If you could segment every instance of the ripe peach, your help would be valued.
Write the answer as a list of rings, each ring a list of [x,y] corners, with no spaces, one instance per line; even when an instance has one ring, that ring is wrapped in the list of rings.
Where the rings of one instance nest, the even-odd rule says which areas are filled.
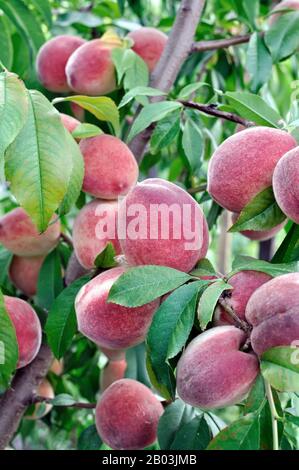
[[[38,403],[34,405],[34,410],[32,414],[26,416],[26,418],[31,420],[40,419],[47,415],[52,409],[53,405],[46,403]],[[43,380],[38,387],[36,392],[37,396],[43,397],[49,399],[54,399],[55,395],[54,390],[51,384],[47,379],[43,379]],[[39,413],[39,409],[43,406],[43,410],[41,414]]]
[[[26,257],[14,256],[12,262],[10,266],[9,273],[11,281],[15,286],[18,289],[23,292],[26,296],[31,297],[35,295],[37,290],[37,285],[39,273],[42,265],[45,258],[44,256]]]
[[[297,0],[283,0],[274,7],[272,11],[273,12],[280,10],[286,9],[287,11],[290,10],[294,9],[295,10],[299,10],[299,1]],[[278,12],[280,13],[273,14],[270,16],[269,21],[269,26],[273,25],[284,12]]]
[[[61,121],[66,130],[67,130],[71,133],[80,125],[80,121],[79,121],[73,117],[63,113],[60,113],[60,115]]]
[[[36,313],[28,303],[21,299],[13,297],[4,296],[5,307],[10,318],[14,326],[18,345],[19,355],[17,368],[21,368],[31,363],[38,353],[41,344],[42,332],[40,322]]]
[[[126,195],[131,188],[136,184],[138,177],[138,166],[134,156],[126,144],[114,136],[103,134],[95,137],[81,140],[80,147],[84,158],[85,166],[85,172],[83,184],[83,190],[88,193],[98,198],[107,199],[116,199],[120,196]]]
[[[71,102],[70,105],[71,110],[74,116],[78,121],[83,122],[85,118],[85,110],[81,106],[74,102]]]
[[[182,400],[191,405],[204,409],[210,409],[221,408],[239,403],[244,399],[254,382],[259,371],[258,360],[254,354],[244,353],[241,349],[246,340],[246,334],[233,326],[219,326],[203,333],[196,337],[188,346],[179,361],[177,368],[177,387],[178,393]]]
[[[253,241],[265,241],[270,239],[276,236],[279,232],[285,225],[287,221],[285,221],[280,224],[276,226],[269,230],[255,231],[257,230],[245,230],[238,233],[240,233],[244,236]],[[235,223],[238,217],[238,214],[234,213],[233,215],[232,213],[232,222]]]
[[[119,211],[119,237],[122,249],[128,263],[132,265],[163,265],[187,272],[191,270],[200,259],[204,258],[207,252],[209,240],[208,228],[205,217],[196,201],[183,189],[167,181],[160,179],[147,179],[135,187],[122,202]]]
[[[231,307],[240,319],[245,320],[245,311],[248,301],[251,296],[260,286],[269,281],[272,277],[266,273],[255,271],[246,271],[241,271],[232,276],[227,282],[233,287],[233,290],[227,292],[225,299],[226,303]],[[233,320],[225,310],[220,306],[218,306],[215,311],[214,321],[217,326],[230,324],[234,324]]]
[[[150,27],[142,27],[130,33],[129,32],[128,37],[134,41],[132,48],[134,52],[140,56],[145,62],[148,66],[150,72],[152,72],[159,60],[163,52],[168,39],[167,35],[160,31],[154,28]]]
[[[103,441],[113,449],[118,450],[140,450],[154,443],[157,436],[157,429],[159,420],[163,412],[163,408],[161,404],[149,388],[142,384],[134,380],[128,379],[123,379],[114,383],[104,392],[97,405],[96,410],[96,426],[99,434]]]
[[[129,308],[107,302],[108,295],[111,288],[114,283],[126,270],[121,267],[117,267],[104,272],[94,278],[81,288],[75,300],[75,306],[79,330],[84,335],[101,347],[117,350],[118,349],[125,349],[136,345],[140,343],[144,340],[154,314],[159,305],[158,299],[148,304],[135,308]]]
[[[101,373],[100,386],[101,391],[105,390],[113,383],[124,378],[125,372],[127,367],[127,363],[125,359],[118,361],[113,361],[108,363]]]
[[[107,33],[100,38],[92,40],[83,45],[72,54],[67,63],[66,68],[67,82],[71,89],[77,93],[91,96],[104,95],[110,93],[116,89],[115,67],[111,58],[111,50],[116,47],[121,47],[122,43],[118,37]]]
[[[85,40],[79,37],[68,35],[62,35],[51,39],[42,46],[37,57],[36,66],[39,79],[45,88],[51,91],[62,93],[70,91],[70,89],[67,83],[65,71],[66,64],[69,58],[76,49],[86,42]]]
[[[288,346],[294,341],[298,341],[299,337],[299,273],[292,273],[277,277],[257,289],[249,300],[246,309],[246,319],[253,327],[251,338],[252,347],[255,352],[260,355],[267,350],[277,346]]]
[[[126,355],[125,350],[114,350],[102,347],[100,349],[103,354],[108,358],[110,362],[118,362],[126,359]]]
[[[292,220],[298,224],[299,222],[299,190],[298,186],[299,180],[299,171],[298,167],[299,161],[299,149],[298,147],[285,154],[281,160],[278,163],[274,171],[273,180],[273,187],[276,200],[282,211]]]
[[[286,132],[278,129],[263,127],[254,127],[235,134],[224,141],[214,153],[210,161],[208,173],[208,190],[213,199],[221,206],[233,212],[239,212],[261,191],[272,185],[272,178],[275,167],[280,158],[287,152],[298,145],[294,138]]]
[[[48,228],[44,233],[40,234],[27,213],[21,208],[16,208],[0,218],[0,243],[2,243],[6,249],[19,256],[38,256],[47,254],[50,251],[57,245],[60,235],[60,220],[50,224]],[[51,223],[58,217],[54,214]]]
[[[117,221],[118,205],[117,201],[106,201],[94,200],[81,209],[75,220],[73,230],[73,240],[75,253],[81,265],[87,269],[92,269],[96,258],[105,248],[110,241],[113,244],[116,254],[120,254],[121,250],[117,234]]]

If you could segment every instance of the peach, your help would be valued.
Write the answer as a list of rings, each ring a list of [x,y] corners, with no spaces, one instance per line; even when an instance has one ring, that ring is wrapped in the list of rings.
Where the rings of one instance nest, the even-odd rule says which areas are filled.
[[[100,349],[103,354],[108,358],[110,362],[118,362],[126,359],[126,354],[124,350],[114,350],[102,347]]]
[[[104,392],[99,401],[96,408],[96,426],[99,434],[103,441],[113,449],[118,450],[140,450],[154,443],[157,436],[157,429],[159,420],[163,412],[163,408],[161,404],[149,388],[142,384],[134,380],[128,379],[123,379],[114,383]]]
[[[276,236],[279,232],[285,225],[287,221],[285,221],[280,224],[276,226],[271,229],[267,230],[255,231],[257,230],[245,230],[238,233],[240,233],[244,236],[253,241],[265,241],[270,239]],[[233,215],[232,213],[232,220],[234,224],[238,218],[238,214],[234,213]]]
[[[177,390],[181,399],[190,405],[205,409],[212,409],[221,408],[239,403],[244,399],[251,388],[257,376],[259,369],[257,357],[253,354],[243,352],[241,348],[246,340],[246,334],[233,326],[219,326],[205,332],[196,337],[188,346],[179,361],[177,368]]]
[[[103,370],[101,374],[100,386],[101,390],[102,391],[106,390],[110,385],[118,380],[123,379],[124,377],[127,366],[127,363],[125,359],[122,360],[109,362]]]
[[[136,184],[138,177],[138,166],[134,156],[126,144],[116,137],[103,134],[95,137],[81,140],[80,144],[80,148],[84,158],[85,166],[85,172],[82,190],[98,198],[107,199],[116,199],[120,196],[126,195],[131,188]]]
[[[150,72],[152,72],[159,60],[163,52],[166,45],[168,39],[167,35],[163,33],[155,28],[149,27],[140,27],[140,28],[128,34],[128,37],[134,41],[132,48],[134,52],[140,56],[145,62],[149,68]]]
[[[67,83],[65,69],[67,61],[74,51],[87,41],[77,36],[66,35],[62,35],[51,39],[42,46],[38,53],[36,63],[37,73],[40,81],[45,88],[53,92],[63,93],[70,91],[70,89]]]
[[[117,201],[106,201],[94,200],[81,209],[75,220],[73,230],[73,242],[76,255],[81,265],[86,269],[92,269],[96,258],[105,248],[110,241],[113,244],[116,254],[120,254],[121,250],[117,234],[117,221],[118,205]]]
[[[66,130],[67,130],[71,133],[80,125],[80,121],[79,121],[73,117],[63,113],[60,113],[60,115],[61,121]]]
[[[233,287],[233,290],[227,291],[225,296],[225,300],[230,308],[231,307],[240,319],[245,320],[245,312],[248,301],[252,294],[262,285],[272,279],[271,275],[261,272],[247,270],[249,271],[240,271],[228,279],[228,283]],[[221,306],[218,306],[215,311],[214,321],[217,326],[230,324],[234,324],[234,322],[229,315]]]
[[[246,309],[246,319],[253,327],[251,338],[252,349],[259,355],[267,350],[277,346],[290,346],[293,341],[298,341],[299,337],[299,273],[292,273],[277,277],[257,289],[249,300]]]
[[[117,267],[104,272],[94,278],[82,287],[77,296],[75,302],[75,307],[79,330],[82,334],[100,346],[108,349],[117,350],[125,349],[136,345],[140,343],[144,340],[154,314],[160,303],[159,299],[137,308],[129,308],[107,302],[108,295],[112,286],[116,281],[126,270],[121,267]]]
[[[299,10],[299,1],[297,0],[284,0],[279,3],[273,8],[272,12],[285,9],[288,11],[289,10]],[[269,21],[269,25],[272,26],[284,12],[278,12],[280,13],[273,14],[270,16]]]
[[[52,409],[53,407],[54,406],[48,403],[38,403],[34,405],[34,410],[32,414],[26,416],[27,419],[35,420],[36,419],[40,419],[47,415]],[[54,390],[51,384],[47,379],[43,379],[43,380],[40,384],[37,389],[37,396],[43,397],[49,399],[54,399],[55,395]],[[41,407],[43,407],[43,409],[42,413],[38,413]]]
[[[19,353],[17,368],[21,368],[31,363],[37,354],[41,345],[42,333],[40,322],[36,313],[28,303],[21,299],[13,297],[4,296],[5,307],[15,329]]]
[[[118,37],[107,33],[100,38],[92,40],[84,44],[73,53],[67,62],[66,69],[67,81],[70,88],[76,93],[93,96],[109,94],[116,89],[116,85],[115,68],[111,56],[111,51],[116,47],[121,47],[122,43]]]
[[[48,228],[44,233],[40,234],[27,213],[21,208],[16,208],[0,218],[0,241],[6,249],[19,256],[39,256],[47,254],[50,251],[57,245],[60,237],[60,220],[55,221],[57,217],[55,213]]]
[[[44,256],[26,257],[14,256],[9,270],[9,274],[11,281],[15,286],[18,289],[26,295],[26,296],[31,297],[35,295],[37,290],[38,277],[40,270],[45,258]]]
[[[64,363],[63,359],[58,360],[58,359],[55,358],[52,363],[50,370],[52,372],[57,376],[61,376],[63,374],[64,368]]]
[[[132,265],[163,265],[187,272],[191,270],[200,259],[204,258],[207,252],[209,240],[208,228],[205,217],[199,205],[186,191],[172,183],[161,179],[146,179],[136,186],[121,203],[119,211],[119,237],[122,249],[128,263]]]
[[[74,116],[78,121],[83,122],[85,118],[85,110],[81,106],[74,102],[71,102],[70,105],[71,110]]]
[[[286,132],[278,129],[263,127],[253,127],[233,135],[223,142],[214,153],[209,163],[208,176],[208,190],[213,199],[221,206],[233,212],[239,212],[259,193],[268,187],[272,185],[272,178],[275,167],[279,160],[285,153],[294,148],[297,144],[294,138]]]
[[[299,162],[299,146],[284,155],[275,168],[273,178],[273,187],[276,200],[281,209],[290,219],[299,224],[299,170],[298,166]]]

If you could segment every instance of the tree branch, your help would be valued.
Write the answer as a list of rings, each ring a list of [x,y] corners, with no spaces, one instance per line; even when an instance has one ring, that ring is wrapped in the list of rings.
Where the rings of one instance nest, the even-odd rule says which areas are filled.
[[[221,297],[220,297],[218,301],[219,304],[231,318],[234,322],[236,327],[242,330],[246,333],[248,334],[251,330],[251,328],[249,324],[241,319],[239,317],[231,306],[226,302],[225,298]]]
[[[17,371],[10,387],[0,399],[0,449],[4,449],[9,443],[17,430],[24,413],[37,388],[47,373],[51,365],[53,358],[52,354],[48,346],[43,343],[37,356],[33,362],[27,366]]]
[[[211,51],[220,49],[224,49],[232,46],[241,44],[248,43],[251,37],[250,33],[245,35],[224,39],[205,41],[194,42],[191,48],[190,53]]]
[[[201,16],[205,2],[205,0],[182,0],[176,19],[165,48],[160,60],[152,73],[150,86],[157,88],[167,93],[171,88],[174,83],[179,72],[184,62],[189,55],[197,25]],[[147,144],[151,136],[153,129],[147,129],[134,138],[130,144],[130,148],[135,156],[137,161],[141,161]],[[152,101],[163,100],[163,96],[158,98],[153,98]]]

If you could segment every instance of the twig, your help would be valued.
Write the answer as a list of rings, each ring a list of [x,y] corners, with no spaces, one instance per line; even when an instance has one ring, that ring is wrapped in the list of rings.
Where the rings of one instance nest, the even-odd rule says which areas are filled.
[[[234,322],[236,327],[243,330],[244,332],[249,333],[251,329],[250,325],[247,322],[240,319],[232,307],[227,303],[223,297],[221,297],[218,301],[219,304],[232,319]]]
[[[201,41],[193,43],[190,51],[191,53],[198,52],[203,52],[216,50],[220,49],[224,49],[233,46],[248,43],[251,37],[250,33],[245,35],[224,39],[205,41]]]
[[[73,242],[70,236],[69,236],[63,232],[61,232],[60,236],[63,241],[68,245],[69,245],[69,247],[73,249]]]
[[[53,406],[57,406],[67,408],[87,409],[92,409],[96,408],[97,403],[89,403],[77,402],[72,404],[58,405],[53,404],[53,399],[50,399],[46,397],[39,396],[35,396],[32,400],[30,400],[29,404],[44,403],[48,404],[52,404]]]
[[[272,428],[273,442],[273,450],[279,450],[279,445],[278,426],[278,420],[280,419],[277,413],[274,400],[272,391],[271,386],[267,380],[264,380],[266,393],[270,409],[271,415]]]
[[[255,123],[251,121],[246,120],[235,114],[229,112],[221,111],[217,109],[217,105],[212,104],[208,105],[197,103],[192,101],[180,100],[179,102],[183,104],[186,107],[190,108],[195,109],[205,114],[231,121],[232,122],[243,125],[245,127],[251,127],[255,125]]]
[[[202,184],[193,188],[189,188],[188,191],[188,193],[193,195],[194,194],[195,194],[206,191],[207,189],[207,184],[205,183]]]

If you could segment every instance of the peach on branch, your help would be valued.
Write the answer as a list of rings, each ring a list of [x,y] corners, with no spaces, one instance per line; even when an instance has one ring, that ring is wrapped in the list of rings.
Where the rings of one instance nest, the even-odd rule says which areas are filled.
[[[299,224],[299,151],[298,147],[285,154],[281,160],[278,163],[275,169],[273,177],[273,187],[276,200],[282,211],[293,221]]]
[[[41,402],[42,403],[37,403],[34,405],[34,409],[32,414],[26,416],[27,419],[36,420],[36,419],[40,419],[47,415],[52,409],[53,405],[49,403],[45,403]],[[48,399],[54,399],[55,395],[54,390],[51,384],[47,379],[43,379],[43,380],[38,387],[36,392],[37,396],[42,397]]]
[[[128,37],[133,40],[134,43],[132,47],[133,51],[137,54],[144,60],[148,67],[151,73],[152,72],[159,60],[163,52],[166,45],[168,39],[167,35],[155,28],[149,27],[141,27],[136,30],[129,33]]]
[[[124,378],[125,373],[127,366],[127,364],[126,359],[121,359],[123,360],[108,362],[108,363],[101,373],[100,387],[102,391],[106,390],[110,385],[118,380],[120,380]]]
[[[63,113],[60,113],[60,115],[61,121],[66,130],[67,130],[71,133],[80,125],[80,121],[73,117]]]
[[[31,297],[35,295],[37,290],[38,277],[40,270],[45,258],[44,256],[36,256],[28,257],[14,256],[12,262],[10,266],[9,273],[10,278],[15,287],[25,294],[26,296]]]

